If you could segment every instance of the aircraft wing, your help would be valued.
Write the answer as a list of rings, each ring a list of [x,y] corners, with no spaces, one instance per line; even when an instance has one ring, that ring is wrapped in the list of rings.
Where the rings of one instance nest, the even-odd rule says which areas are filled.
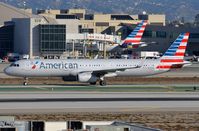
[[[128,69],[134,69],[142,67],[138,65],[139,66],[127,67],[121,67],[117,68],[103,69],[96,69],[87,71],[83,71],[80,73],[84,73],[89,72],[96,76],[100,76],[110,73],[114,73],[118,71],[124,71]]]

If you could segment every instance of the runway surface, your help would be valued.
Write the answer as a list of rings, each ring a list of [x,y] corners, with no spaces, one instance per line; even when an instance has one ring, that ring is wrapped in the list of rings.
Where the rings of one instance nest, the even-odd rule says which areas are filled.
[[[127,112],[139,112],[172,111],[199,111],[199,97],[198,93],[147,93],[149,92],[143,93],[131,93],[127,92],[121,93],[110,93],[80,92],[68,92],[66,93],[58,92],[56,93],[8,93],[0,95],[0,115],[11,114],[24,114],[28,113],[35,114],[42,113],[40,114],[53,113],[67,113],[72,112],[70,113],[81,112],[118,112],[122,113]]]

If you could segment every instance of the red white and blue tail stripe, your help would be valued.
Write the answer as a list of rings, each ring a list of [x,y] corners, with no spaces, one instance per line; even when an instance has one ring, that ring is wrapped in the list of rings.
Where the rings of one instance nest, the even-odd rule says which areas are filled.
[[[137,26],[128,36],[123,42],[121,46],[123,48],[129,48],[127,47],[132,48],[137,48],[139,45],[141,41],[141,39],[145,30],[147,23],[147,21],[142,21],[142,22],[137,25]]]
[[[188,41],[189,37],[189,33],[183,33],[179,35],[179,36],[173,43],[166,52],[161,58],[160,60],[160,64],[155,68],[159,69],[164,69],[181,68],[183,66],[184,62],[184,57]]]

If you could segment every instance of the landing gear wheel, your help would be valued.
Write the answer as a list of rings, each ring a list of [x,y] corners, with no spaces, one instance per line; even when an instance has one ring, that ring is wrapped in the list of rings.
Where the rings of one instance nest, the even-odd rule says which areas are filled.
[[[23,85],[26,86],[29,84],[26,82],[24,82]]]
[[[101,80],[100,83],[101,86],[106,86],[106,81],[105,80]]]
[[[96,82],[91,82],[90,85],[96,85]]]

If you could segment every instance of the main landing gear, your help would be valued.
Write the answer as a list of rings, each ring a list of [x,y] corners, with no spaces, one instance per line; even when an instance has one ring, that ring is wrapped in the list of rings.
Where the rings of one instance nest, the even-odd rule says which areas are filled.
[[[100,84],[102,86],[106,86],[106,84],[107,84],[105,79],[103,78],[105,77],[100,77],[99,85]]]
[[[104,80],[100,80],[99,83],[101,86],[106,86],[106,81]],[[90,85],[96,85],[98,83],[96,82],[90,82]]]
[[[99,84],[102,86],[106,86],[106,84],[107,84],[105,80],[100,80]]]

